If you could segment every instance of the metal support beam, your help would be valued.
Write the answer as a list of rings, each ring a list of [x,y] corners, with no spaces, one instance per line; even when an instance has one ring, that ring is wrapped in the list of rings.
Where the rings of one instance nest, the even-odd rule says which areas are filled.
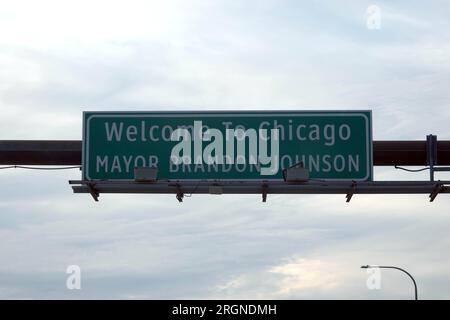
[[[82,145],[81,141],[75,140],[60,140],[62,141],[52,140],[0,140],[0,165],[81,165],[81,155]]]
[[[267,193],[268,185],[265,183],[263,183],[262,188],[262,202],[266,202],[267,198]]]
[[[95,188],[98,193],[123,193],[154,194],[171,193],[176,195],[177,199],[181,202],[183,198],[184,194],[210,194],[209,187],[212,185],[221,187],[224,194],[263,194],[264,201],[264,194],[281,194],[346,194],[348,202],[354,194],[429,194],[430,201],[433,201],[439,193],[450,193],[450,181],[439,181],[438,183],[429,181],[371,181],[366,182],[344,181],[329,182],[312,181],[301,183],[292,183],[281,181],[252,182],[248,181],[216,181],[212,182],[202,181],[187,181],[181,182],[173,181],[158,181],[154,183],[140,183],[132,181],[99,181],[95,183]],[[68,181],[72,186],[74,193],[90,193],[89,185],[90,181]]]
[[[391,166],[395,165],[404,166],[427,166],[427,144],[425,140],[420,141],[373,141],[373,150],[374,166]],[[450,159],[450,141],[446,140],[447,141],[437,141],[437,156],[439,159],[439,165],[449,165]]]
[[[433,190],[429,196],[430,198],[430,202],[433,202],[434,200],[437,196],[444,188],[445,187],[441,184],[436,184],[436,185]]]
[[[354,181],[353,180],[350,191],[347,193],[346,198],[346,202],[350,202],[356,190],[356,185],[358,184]]]
[[[435,170],[434,166],[438,164],[437,143],[437,136],[435,135],[431,135],[431,134],[426,137],[427,155],[427,165],[429,166],[430,176],[430,181],[434,181],[434,170]]]
[[[180,203],[183,202],[184,194],[181,189],[181,187],[178,183],[176,186],[176,198]]]
[[[90,193],[94,200],[94,201],[98,202],[99,194],[98,190],[95,187],[95,183],[87,183],[86,185],[89,193]]]
[[[0,140],[0,165],[81,165],[82,151],[82,141],[65,140],[58,141],[16,140]],[[373,141],[373,148],[374,166],[427,166],[427,144],[425,140],[420,141]],[[450,165],[450,141],[437,141],[437,157],[439,160],[439,165]]]

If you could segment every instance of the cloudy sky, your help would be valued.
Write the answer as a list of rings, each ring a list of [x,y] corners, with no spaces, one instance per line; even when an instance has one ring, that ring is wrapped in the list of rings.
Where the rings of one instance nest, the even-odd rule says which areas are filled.
[[[332,109],[373,109],[374,140],[421,139],[433,132],[440,139],[450,139],[450,36],[449,1],[130,1],[0,1],[0,139],[81,139],[82,110],[123,110],[288,109],[297,110]],[[405,267],[416,277],[421,299],[450,299],[450,235],[449,196],[439,195],[434,203],[428,203],[428,195],[356,195],[348,205],[342,195],[269,195],[267,204],[261,202],[260,195],[192,196],[180,204],[173,195],[103,195],[97,204],[88,195],[73,195],[67,181],[80,178],[80,171],[46,171],[0,170],[0,298],[186,298],[411,299],[413,286],[405,276],[394,271],[382,271],[381,290],[367,290],[367,273],[358,267],[363,264],[390,264]],[[375,179],[427,179],[427,174],[400,173],[392,168],[375,168]],[[82,290],[66,289],[66,267],[77,264],[82,269]],[[368,7],[375,4],[381,13],[380,29],[372,28]]]

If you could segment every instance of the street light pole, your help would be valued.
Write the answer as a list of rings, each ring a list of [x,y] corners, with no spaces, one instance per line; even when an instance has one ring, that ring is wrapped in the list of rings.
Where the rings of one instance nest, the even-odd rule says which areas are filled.
[[[401,268],[393,266],[378,266],[366,265],[360,267],[364,269],[375,268],[394,269],[401,271],[410,277],[414,285],[415,293],[415,300],[418,300],[418,294],[417,285],[415,280],[411,274],[405,270]]]

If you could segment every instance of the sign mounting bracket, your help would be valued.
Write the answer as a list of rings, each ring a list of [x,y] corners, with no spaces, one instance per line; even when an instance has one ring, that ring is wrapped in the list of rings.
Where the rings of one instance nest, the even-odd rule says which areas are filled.
[[[99,194],[98,190],[95,187],[95,183],[88,183],[87,185],[89,192],[93,198],[94,200],[94,201],[98,202]]]
[[[262,186],[262,202],[266,202],[267,198],[267,192],[268,186],[265,182]]]
[[[443,184],[439,183],[437,183],[430,195],[429,194],[430,199],[430,202],[433,202],[434,200],[440,192],[442,192],[444,188]]]
[[[178,183],[176,186],[177,193],[176,191],[176,198],[180,203],[183,202],[184,194],[181,189],[180,185]]]
[[[347,193],[346,198],[346,202],[350,202],[356,190],[357,183],[356,181],[352,181],[352,183],[350,191]]]

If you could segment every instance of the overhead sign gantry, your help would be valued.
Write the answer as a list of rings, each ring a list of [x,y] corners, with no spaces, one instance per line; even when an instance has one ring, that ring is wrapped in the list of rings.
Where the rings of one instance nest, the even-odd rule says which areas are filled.
[[[84,112],[83,118],[82,181],[71,181],[75,193],[90,193],[97,202],[100,193],[175,193],[180,203],[186,193],[233,194],[261,193],[264,202],[269,194],[325,194],[344,193],[348,203],[355,194],[396,194],[429,193],[430,201],[434,200],[439,193],[450,193],[449,181],[434,181],[434,171],[447,171],[448,167],[438,167],[438,145],[436,136],[427,136],[426,147],[426,162],[430,171],[430,181],[373,181],[373,151],[371,111],[176,111],[172,112]]]
[[[371,111],[178,111],[173,112],[84,112],[83,141],[68,141],[0,140],[0,159],[1,169],[17,168],[50,170],[56,169],[83,168],[82,179],[69,181],[75,193],[90,193],[97,202],[100,193],[173,193],[180,202],[186,194],[241,194],[260,193],[264,202],[269,194],[345,194],[348,203],[355,194],[419,194],[428,193],[431,202],[441,193],[450,193],[450,181],[437,180],[436,173],[450,170],[450,141],[438,141],[436,135],[429,135],[423,141],[372,141]],[[429,170],[431,179],[415,181],[373,181],[372,165],[391,166],[413,172]],[[32,165],[55,166],[73,165],[71,167],[28,167]],[[407,169],[399,166],[421,166],[420,169]]]

